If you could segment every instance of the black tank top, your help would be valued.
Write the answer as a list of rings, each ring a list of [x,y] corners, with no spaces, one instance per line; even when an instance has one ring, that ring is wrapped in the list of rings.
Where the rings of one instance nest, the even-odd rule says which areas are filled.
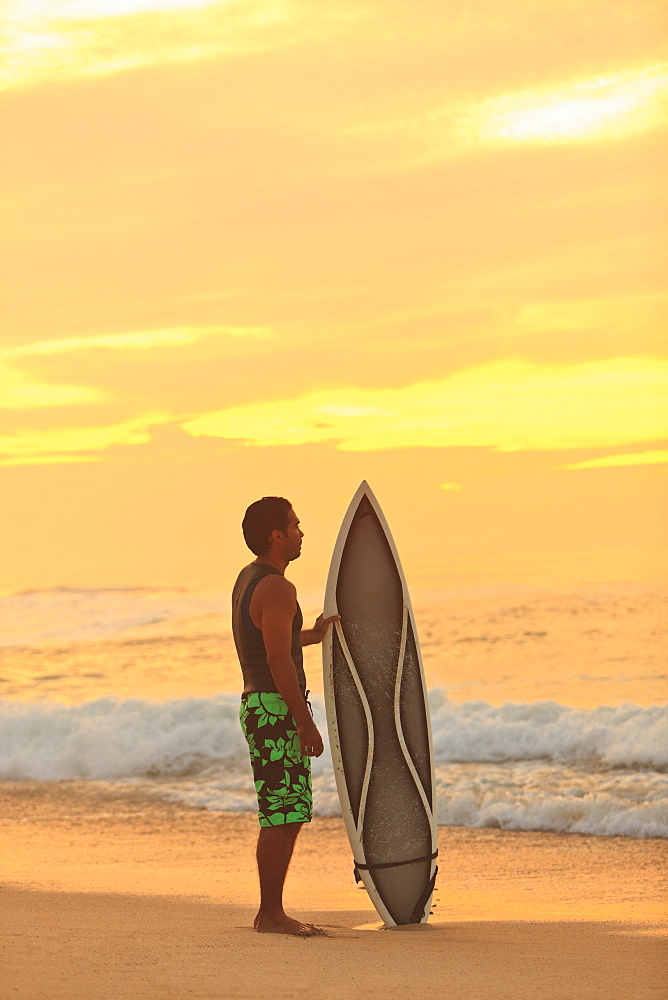
[[[254,590],[259,581],[268,575],[275,574],[282,575],[275,568],[266,564],[251,563],[241,571],[234,586],[232,596],[232,621],[233,635],[242,671],[244,683],[244,693],[259,691],[279,692],[267,662],[262,632],[253,624],[249,611],[250,601]],[[306,684],[300,635],[303,623],[303,616],[298,603],[292,626],[291,656],[296,668],[298,681],[301,691],[306,692]]]

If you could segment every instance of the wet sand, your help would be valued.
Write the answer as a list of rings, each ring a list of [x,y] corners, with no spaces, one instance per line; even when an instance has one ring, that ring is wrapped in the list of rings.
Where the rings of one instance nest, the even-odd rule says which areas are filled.
[[[428,925],[384,931],[364,890],[355,886],[348,842],[340,819],[319,819],[302,831],[286,886],[286,909],[296,917],[325,926],[329,937],[305,939],[256,934],[251,928],[258,898],[254,856],[257,825],[254,815],[193,810],[151,798],[128,787],[120,791],[89,783],[7,783],[0,786],[0,907],[3,941],[0,974],[2,1000],[119,1000],[207,998],[350,1000],[414,998],[430,995],[463,1000],[485,997],[513,1000],[656,1000],[668,996],[668,921],[665,889],[668,844],[664,841],[439,828],[440,873],[433,915]]]

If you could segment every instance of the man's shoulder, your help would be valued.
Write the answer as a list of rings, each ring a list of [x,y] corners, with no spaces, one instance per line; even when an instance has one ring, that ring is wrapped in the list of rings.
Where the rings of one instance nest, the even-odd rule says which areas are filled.
[[[256,586],[256,592],[268,594],[271,593],[296,595],[296,589],[295,585],[281,574],[277,573],[272,573],[266,575],[261,578]]]
[[[238,574],[236,581],[237,584],[241,582],[251,582],[256,579],[259,585],[263,580],[271,578],[280,579],[285,579],[279,572],[267,564],[260,563],[253,561],[241,568]]]
[[[266,608],[268,606],[283,606],[287,609],[294,609],[296,602],[296,586],[282,575],[277,573],[271,573],[261,578],[255,588],[253,599]]]
[[[233,593],[238,592],[240,588],[249,583],[253,576],[253,570],[254,564],[250,563],[242,568],[238,574],[233,587]]]

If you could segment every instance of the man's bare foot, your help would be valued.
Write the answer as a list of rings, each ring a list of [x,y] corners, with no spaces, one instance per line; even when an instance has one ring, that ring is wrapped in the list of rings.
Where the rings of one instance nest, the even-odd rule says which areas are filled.
[[[258,913],[255,918],[254,923],[255,930],[260,933],[278,933],[302,937],[319,936],[327,936],[323,929],[309,923],[305,923],[289,917],[285,914],[269,917]]]

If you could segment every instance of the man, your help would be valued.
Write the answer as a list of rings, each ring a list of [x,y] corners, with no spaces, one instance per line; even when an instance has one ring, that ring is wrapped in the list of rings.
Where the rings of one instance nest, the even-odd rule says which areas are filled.
[[[249,506],[242,523],[244,539],[257,558],[240,572],[232,594],[233,635],[245,681],[239,718],[248,743],[258,799],[260,828],[257,849],[261,902],[253,925],[258,932],[284,933],[305,937],[324,934],[324,930],[285,915],[282,899],[284,881],[301,824],[312,819],[311,756],[321,756],[324,744],[309,709],[301,646],[321,642],[331,622],[339,619],[318,617],[313,628],[305,631],[294,585],[283,576],[289,563],[300,556],[303,533],[290,502],[280,497],[265,497]]]

